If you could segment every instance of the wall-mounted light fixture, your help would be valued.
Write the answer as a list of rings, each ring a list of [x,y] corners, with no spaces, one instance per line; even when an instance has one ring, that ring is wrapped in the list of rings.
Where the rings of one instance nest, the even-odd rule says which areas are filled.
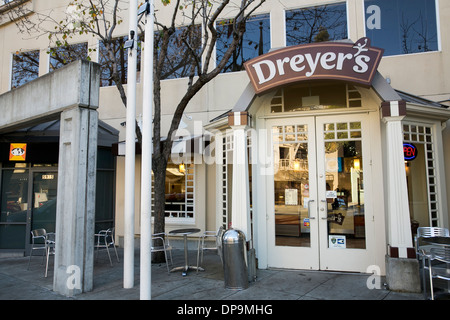
[[[354,159],[353,164],[355,170],[360,170],[360,159]]]

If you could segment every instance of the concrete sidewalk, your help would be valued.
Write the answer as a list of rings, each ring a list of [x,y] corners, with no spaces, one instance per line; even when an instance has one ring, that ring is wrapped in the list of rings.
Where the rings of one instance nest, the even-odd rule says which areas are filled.
[[[425,300],[422,293],[403,293],[393,292],[384,288],[371,290],[367,288],[368,274],[341,273],[297,270],[257,270],[257,281],[251,283],[247,290],[233,290],[225,288],[223,269],[220,259],[216,254],[207,252],[204,259],[204,265],[205,271],[189,271],[188,275],[183,277],[180,271],[168,274],[166,264],[152,264],[152,300],[299,300]],[[94,288],[92,292],[83,293],[71,298],[60,295],[52,291],[53,270],[49,271],[48,279],[44,277],[44,267],[41,257],[32,257],[30,270],[27,270],[28,257],[12,258],[0,258],[0,300],[139,300],[139,250],[135,255],[135,287],[131,289],[123,289],[123,251],[119,249],[120,262],[114,260],[111,268],[105,251],[101,252],[95,261],[94,270]],[[173,250],[173,258],[175,266],[184,264],[184,250]],[[189,251],[190,263],[196,265],[196,251]],[[384,277],[380,283],[384,284]]]

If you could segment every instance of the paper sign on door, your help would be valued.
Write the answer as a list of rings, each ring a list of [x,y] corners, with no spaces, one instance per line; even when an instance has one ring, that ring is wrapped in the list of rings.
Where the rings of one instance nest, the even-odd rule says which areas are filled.
[[[285,189],[285,205],[298,205],[298,190],[296,189]]]

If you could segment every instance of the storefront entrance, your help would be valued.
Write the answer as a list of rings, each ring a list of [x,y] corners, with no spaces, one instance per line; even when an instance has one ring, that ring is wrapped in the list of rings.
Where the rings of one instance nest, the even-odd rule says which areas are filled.
[[[29,252],[30,238],[30,231],[35,229],[44,228],[48,232],[55,232],[56,206],[58,168],[50,165],[38,165],[30,166],[25,163],[16,163],[10,168],[3,168],[2,173],[1,193],[0,234],[0,249],[23,250],[27,253]]]
[[[369,114],[347,114],[332,116],[315,116],[267,120],[268,138],[272,142],[274,173],[268,184],[268,196],[273,198],[272,206],[268,205],[268,263],[270,267],[276,267],[319,270],[339,270],[365,272],[370,264],[374,239],[373,228],[373,215],[369,202],[373,201],[372,194],[368,192],[371,176]]]

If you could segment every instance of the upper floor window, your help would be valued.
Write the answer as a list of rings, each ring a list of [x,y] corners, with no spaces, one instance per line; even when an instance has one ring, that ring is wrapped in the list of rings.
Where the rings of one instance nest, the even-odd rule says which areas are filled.
[[[385,49],[384,56],[424,52],[438,50],[438,42],[436,12],[435,0],[364,0],[365,12],[366,36],[371,39],[371,45]]]
[[[55,48],[51,48],[49,51],[50,55],[50,66],[49,70],[53,71],[65,65],[80,59],[87,59],[88,53],[87,43],[77,43],[79,44],[66,45],[62,45]]]
[[[243,70],[243,63],[253,58],[268,52],[271,46],[270,43],[270,14],[264,14],[255,16],[249,18],[246,23],[246,30],[240,43],[223,70],[223,72],[230,72]],[[232,42],[233,20],[224,20],[219,22],[217,27],[218,37],[216,44],[216,61],[221,61],[229,45]]]
[[[180,27],[176,29],[174,34],[170,38],[167,51],[167,56],[164,62],[163,69],[161,75],[161,79],[173,79],[187,77],[198,74],[197,68],[201,67],[201,59],[200,59],[202,44],[202,30],[200,25],[190,25],[188,26]],[[155,32],[155,42],[158,48],[162,39],[162,34]],[[199,57],[198,61],[195,57]]]
[[[346,3],[339,3],[337,4],[332,4],[312,7],[289,10],[286,11],[286,45],[289,46],[316,42],[346,39],[348,39],[347,22],[347,14]]]
[[[12,68],[11,89],[16,88],[32,80],[37,78],[39,75],[39,50],[32,50],[34,51],[22,52],[18,52],[13,55]]]
[[[128,40],[128,36],[121,37],[115,38],[113,40],[107,43],[100,41],[99,45],[98,62],[101,66],[100,86],[112,86],[116,84],[116,81],[120,81],[123,85],[127,83],[127,76],[128,54],[127,49],[124,48],[124,43]],[[138,45],[137,52],[137,81],[139,81],[140,71],[141,50],[140,45]],[[114,78],[114,67],[117,71],[117,79]]]

